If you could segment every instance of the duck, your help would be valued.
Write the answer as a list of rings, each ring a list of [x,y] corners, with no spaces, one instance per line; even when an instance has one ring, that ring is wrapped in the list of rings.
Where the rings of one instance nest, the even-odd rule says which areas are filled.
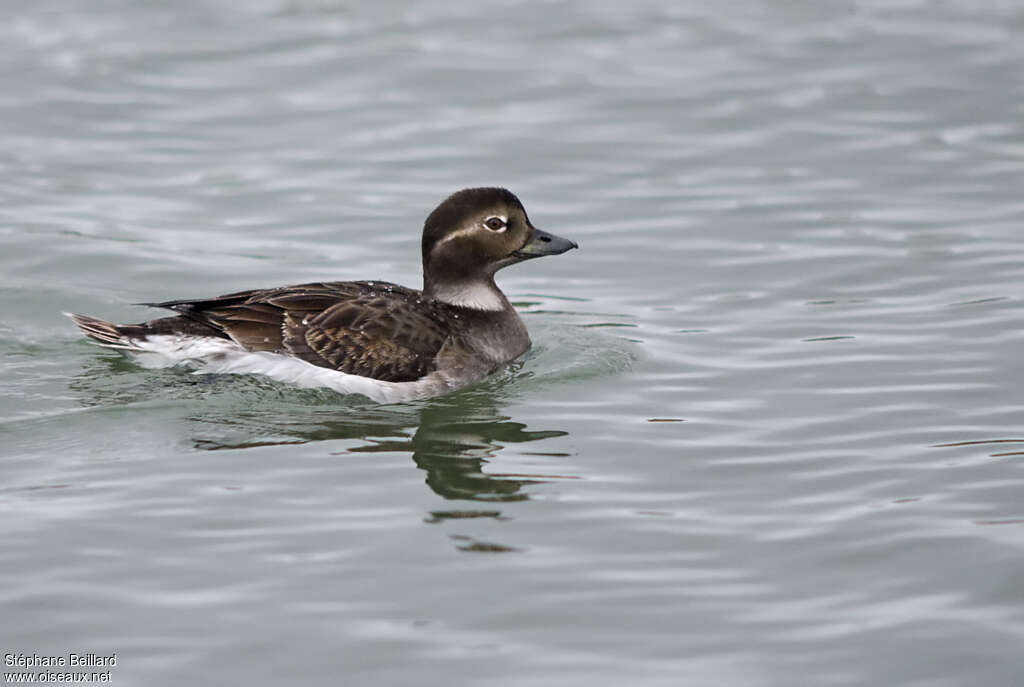
[[[421,238],[423,286],[421,291],[384,281],[319,282],[237,292],[211,298],[137,304],[172,311],[176,314],[135,324],[116,324],[90,316],[65,312],[90,342],[122,352],[147,367],[189,366],[198,374],[256,374],[304,388],[326,387],[342,394],[359,394],[379,403],[398,403],[442,395],[475,383],[523,355],[532,345],[525,323],[495,282],[495,273],[510,265],[579,248],[577,242],[540,230],[532,224],[521,201],[506,188],[482,187],[459,190],[444,200],[426,217]]]

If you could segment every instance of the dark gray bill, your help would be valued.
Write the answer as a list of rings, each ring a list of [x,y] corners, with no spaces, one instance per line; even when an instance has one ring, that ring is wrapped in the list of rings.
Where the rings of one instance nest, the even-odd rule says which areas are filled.
[[[576,242],[533,228],[529,241],[520,249],[512,254],[523,260],[550,255],[557,255],[579,246]]]

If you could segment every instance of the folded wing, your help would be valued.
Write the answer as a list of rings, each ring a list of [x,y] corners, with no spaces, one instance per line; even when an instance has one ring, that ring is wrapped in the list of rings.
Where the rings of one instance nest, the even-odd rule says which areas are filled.
[[[170,309],[187,319],[205,325],[249,350],[285,353],[315,365],[381,380],[399,382],[419,379],[436,369],[436,356],[446,342],[445,313],[423,303],[421,292],[382,282],[335,282],[308,284],[277,289],[241,292],[209,300],[177,301],[149,304]]]

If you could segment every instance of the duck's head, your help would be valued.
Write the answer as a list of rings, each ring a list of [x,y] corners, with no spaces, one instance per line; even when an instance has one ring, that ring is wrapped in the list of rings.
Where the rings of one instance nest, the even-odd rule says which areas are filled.
[[[429,215],[425,223],[422,244],[425,295],[455,305],[485,310],[495,310],[505,308],[508,303],[494,285],[493,276],[496,271],[511,264],[546,255],[558,255],[578,246],[575,242],[542,231],[532,225],[522,204],[514,194],[503,188],[470,188],[453,193]]]

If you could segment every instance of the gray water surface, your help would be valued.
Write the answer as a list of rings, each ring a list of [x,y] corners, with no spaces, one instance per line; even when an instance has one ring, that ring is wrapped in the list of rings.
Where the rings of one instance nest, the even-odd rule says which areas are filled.
[[[996,0],[768,2],[343,2],[331,0],[51,1],[7,2],[0,28],[0,595],[0,650],[11,654],[118,653],[111,684],[580,685],[1016,685],[1024,674],[1024,327],[1024,5]],[[144,369],[82,341],[61,310],[132,322],[155,314],[132,304],[325,279],[383,279],[419,287],[419,232],[427,212],[456,188],[496,183],[520,195],[536,225],[579,242],[582,250],[508,269],[498,279],[528,324],[536,346],[525,358],[471,389],[425,403],[385,406],[251,378]]]

